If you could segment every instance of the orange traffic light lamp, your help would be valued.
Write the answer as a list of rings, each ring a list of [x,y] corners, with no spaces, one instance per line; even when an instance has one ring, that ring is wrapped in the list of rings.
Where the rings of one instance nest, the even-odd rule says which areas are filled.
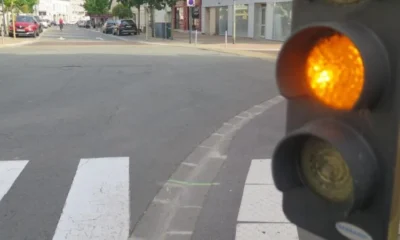
[[[323,23],[318,25],[307,26],[296,32],[286,42],[282,48],[277,63],[277,83],[282,95],[287,98],[307,96],[325,106],[335,110],[348,111],[356,109],[373,107],[378,101],[390,78],[389,59],[386,51],[379,39],[373,32],[359,24],[343,23]]]

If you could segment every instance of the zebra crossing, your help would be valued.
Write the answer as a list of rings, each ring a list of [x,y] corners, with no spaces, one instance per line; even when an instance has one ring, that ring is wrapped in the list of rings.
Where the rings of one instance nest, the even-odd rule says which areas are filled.
[[[282,211],[282,194],[275,188],[272,177],[271,166],[271,159],[253,159],[248,172],[244,188],[236,226],[236,240],[298,240],[298,235],[297,230],[295,225],[291,224]]]
[[[130,215],[129,157],[112,157],[110,158],[102,158],[82,159],[80,160],[63,207],[59,207],[63,209],[52,240],[74,240],[78,239],[87,240],[118,240],[127,239],[129,234]],[[13,186],[14,183],[23,172],[26,167],[30,162],[29,160],[13,160],[9,161],[0,161],[0,202],[6,195]],[[46,201],[46,196],[43,196],[43,201]]]

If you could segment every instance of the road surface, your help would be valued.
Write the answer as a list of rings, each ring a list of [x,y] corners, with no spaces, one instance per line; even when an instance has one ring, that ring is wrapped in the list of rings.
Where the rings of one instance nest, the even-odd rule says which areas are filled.
[[[55,28],[47,30],[38,41],[31,45],[0,49],[0,86],[0,225],[1,239],[13,240],[30,239],[126,239],[147,211],[162,187],[190,154],[230,119],[244,111],[278,95],[272,73],[273,65],[265,61],[193,49],[148,45],[132,40],[129,44],[115,37],[73,26],[67,26],[62,33]],[[247,169],[240,169],[236,174],[243,176]],[[242,160],[250,165],[251,157]]]

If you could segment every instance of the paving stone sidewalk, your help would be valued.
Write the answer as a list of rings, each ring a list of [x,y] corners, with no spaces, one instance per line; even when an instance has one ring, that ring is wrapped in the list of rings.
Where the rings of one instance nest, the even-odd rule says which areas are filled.
[[[166,45],[186,47],[193,47],[202,49],[228,53],[251,57],[255,57],[270,60],[275,60],[282,44],[283,42],[263,40],[264,39],[237,38],[234,45],[233,42],[232,37],[228,37],[225,43],[225,36],[210,36],[197,33],[197,43],[196,40],[195,33],[192,34],[192,44],[189,43],[189,33],[173,32],[173,40],[169,39],[153,38],[149,36],[147,40],[144,33],[139,35],[139,39],[144,42],[149,44]]]

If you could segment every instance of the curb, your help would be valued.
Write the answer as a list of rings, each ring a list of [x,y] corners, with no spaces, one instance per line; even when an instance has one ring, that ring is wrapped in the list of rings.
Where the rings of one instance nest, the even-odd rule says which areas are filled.
[[[224,48],[215,48],[196,45],[185,45],[174,43],[167,43],[153,42],[149,42],[140,40],[136,42],[149,45],[170,46],[177,47],[194,48],[209,51],[232,54],[234,55],[248,57],[256,58],[271,61],[275,61],[277,57],[275,54],[266,53],[254,52],[247,50],[243,50]],[[278,54],[279,50],[273,50],[277,52]],[[259,50],[258,48],[254,51]]]
[[[254,52],[250,50],[228,49],[230,48],[212,48],[199,45],[186,45],[178,43],[169,43],[155,42],[151,42],[144,40],[135,40],[132,42],[135,42],[148,45],[165,46],[179,47],[190,48],[194,48],[202,50],[210,51],[235,55],[240,56],[255,58],[274,62],[276,60],[277,56],[274,54],[266,53]],[[117,36],[111,35],[109,36],[122,41],[129,42],[131,41],[124,38]],[[101,32],[96,30],[92,29],[86,29],[93,32]],[[271,51],[276,51],[278,54],[279,50],[277,49],[271,49]],[[261,50],[259,49],[255,49],[254,51]]]
[[[161,188],[130,233],[129,240],[165,240],[190,239],[196,225],[197,219],[200,214],[209,190],[213,186],[220,184],[214,181],[214,180],[227,157],[226,154],[232,139],[237,132],[251,120],[284,100],[282,96],[277,96],[242,112],[222,125],[222,127],[199,145],[178,167],[168,180],[164,183],[160,183]]]

